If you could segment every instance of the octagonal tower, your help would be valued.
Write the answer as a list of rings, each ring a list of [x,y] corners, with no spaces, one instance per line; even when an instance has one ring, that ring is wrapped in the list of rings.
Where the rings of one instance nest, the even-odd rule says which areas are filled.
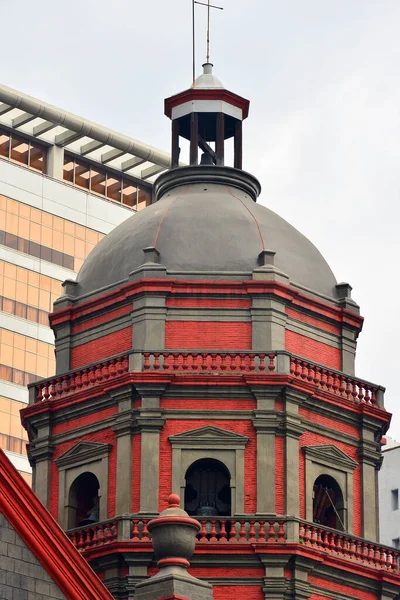
[[[215,600],[246,594],[249,600],[303,598],[361,597],[367,589],[370,600],[394,598],[398,580],[395,550],[378,545],[376,475],[381,460],[380,440],[391,419],[383,404],[383,388],[354,376],[354,355],[362,320],[348,284],[337,284],[331,269],[313,244],[279,216],[256,202],[261,190],[256,178],[242,170],[242,122],[248,114],[248,101],[224,89],[208,63],[192,88],[165,101],[166,114],[172,118],[172,168],[155,181],[156,203],[125,221],[99,243],[85,262],[76,281],[64,282],[65,294],[55,304],[50,320],[56,337],[57,376],[30,386],[30,405],[22,414],[30,439],[29,457],[33,466],[35,491],[117,598],[133,598],[135,584],[154,572],[155,564],[146,523],[165,507],[170,492],[183,497],[185,510],[202,523],[191,572],[211,582]],[[190,166],[179,167],[179,137],[190,140]],[[225,166],[224,143],[234,137],[234,167]],[[204,152],[199,165],[198,147]]]

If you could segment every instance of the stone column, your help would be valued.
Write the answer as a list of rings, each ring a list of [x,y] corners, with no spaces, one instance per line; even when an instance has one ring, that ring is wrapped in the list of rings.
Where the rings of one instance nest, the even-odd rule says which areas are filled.
[[[163,412],[160,408],[160,399],[165,389],[165,384],[147,383],[142,383],[135,386],[142,399],[142,404],[136,419],[136,427],[141,435],[141,466],[140,489],[140,513],[144,515],[153,515],[158,513],[159,497],[159,466],[160,444],[160,432],[164,425],[165,421],[162,417]]]
[[[285,513],[289,516],[299,517],[299,497],[300,493],[299,484],[299,438],[304,432],[304,428],[301,424],[301,420],[298,415],[298,407],[304,397],[303,395],[298,393],[293,390],[287,389],[285,401],[285,412],[282,429],[285,439]]]
[[[363,413],[362,417],[361,440],[358,452],[361,470],[361,491],[362,513],[362,529],[361,536],[372,541],[377,541],[379,536],[378,494],[378,486],[377,475],[382,462],[382,456],[379,443],[375,442],[376,435],[381,436],[379,426],[373,418]]]
[[[52,441],[50,426],[50,415],[48,413],[32,418],[30,423],[32,432],[35,432],[31,438],[30,448],[28,452],[28,456],[32,469],[32,486],[34,491],[46,508],[49,508],[51,476],[51,469],[52,459],[55,448]],[[33,390],[32,395],[36,392],[34,387],[29,391]]]
[[[250,385],[250,388],[257,400],[257,408],[254,413],[253,425],[256,431],[257,441],[257,514],[271,514],[275,513],[275,475],[276,471],[275,452],[275,437],[280,424],[280,418],[275,409],[275,401],[280,395],[281,391],[281,387],[271,387]]]
[[[129,386],[112,392],[110,395],[117,400],[118,406],[118,410],[112,430],[116,433],[117,438],[116,481],[116,514],[119,515],[132,512],[132,449],[133,445],[132,438],[135,424],[135,420],[132,413],[132,388]]]

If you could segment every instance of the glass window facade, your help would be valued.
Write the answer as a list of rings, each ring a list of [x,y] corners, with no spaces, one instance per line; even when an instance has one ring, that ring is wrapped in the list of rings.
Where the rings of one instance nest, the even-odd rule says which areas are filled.
[[[102,238],[103,234],[29,206],[5,197],[0,196],[0,223],[4,224],[0,234],[0,244],[31,256],[45,260],[74,271],[78,271],[87,255]]]
[[[0,128],[0,158],[12,161],[44,174],[46,171],[46,159],[47,151],[46,147],[35,141],[30,140],[8,132]]]
[[[139,185],[127,177],[120,176],[117,174],[93,165],[85,161],[66,152],[64,159],[64,166],[63,177],[64,181],[114,202],[118,203],[137,211],[143,209],[151,203],[151,188]]]

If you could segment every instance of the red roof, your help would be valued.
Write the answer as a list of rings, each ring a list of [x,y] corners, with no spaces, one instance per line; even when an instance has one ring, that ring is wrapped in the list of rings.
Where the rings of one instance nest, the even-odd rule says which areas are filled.
[[[42,504],[29,486],[22,478],[0,448],[0,510],[14,529],[45,569],[59,588],[69,600],[114,600],[112,596],[83,557],[72,544],[61,528]]]

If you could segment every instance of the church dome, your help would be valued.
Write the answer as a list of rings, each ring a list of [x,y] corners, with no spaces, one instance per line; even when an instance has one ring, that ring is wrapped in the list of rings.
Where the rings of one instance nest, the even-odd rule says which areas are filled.
[[[260,266],[260,253],[266,249],[275,252],[275,267],[287,275],[291,283],[329,297],[336,298],[336,280],[329,266],[315,246],[289,223],[267,208],[254,202],[260,190],[259,182],[248,173],[228,167],[199,166],[174,169],[160,176],[155,185],[157,201],[142,211],[133,215],[113,230],[95,247],[86,260],[77,277],[77,296],[92,294],[103,288],[112,288],[128,280],[130,274],[146,262],[144,248],[155,247],[159,254],[159,263],[166,268],[168,276],[189,279],[203,279],[216,277],[220,279],[242,280],[251,278],[253,270]]]

